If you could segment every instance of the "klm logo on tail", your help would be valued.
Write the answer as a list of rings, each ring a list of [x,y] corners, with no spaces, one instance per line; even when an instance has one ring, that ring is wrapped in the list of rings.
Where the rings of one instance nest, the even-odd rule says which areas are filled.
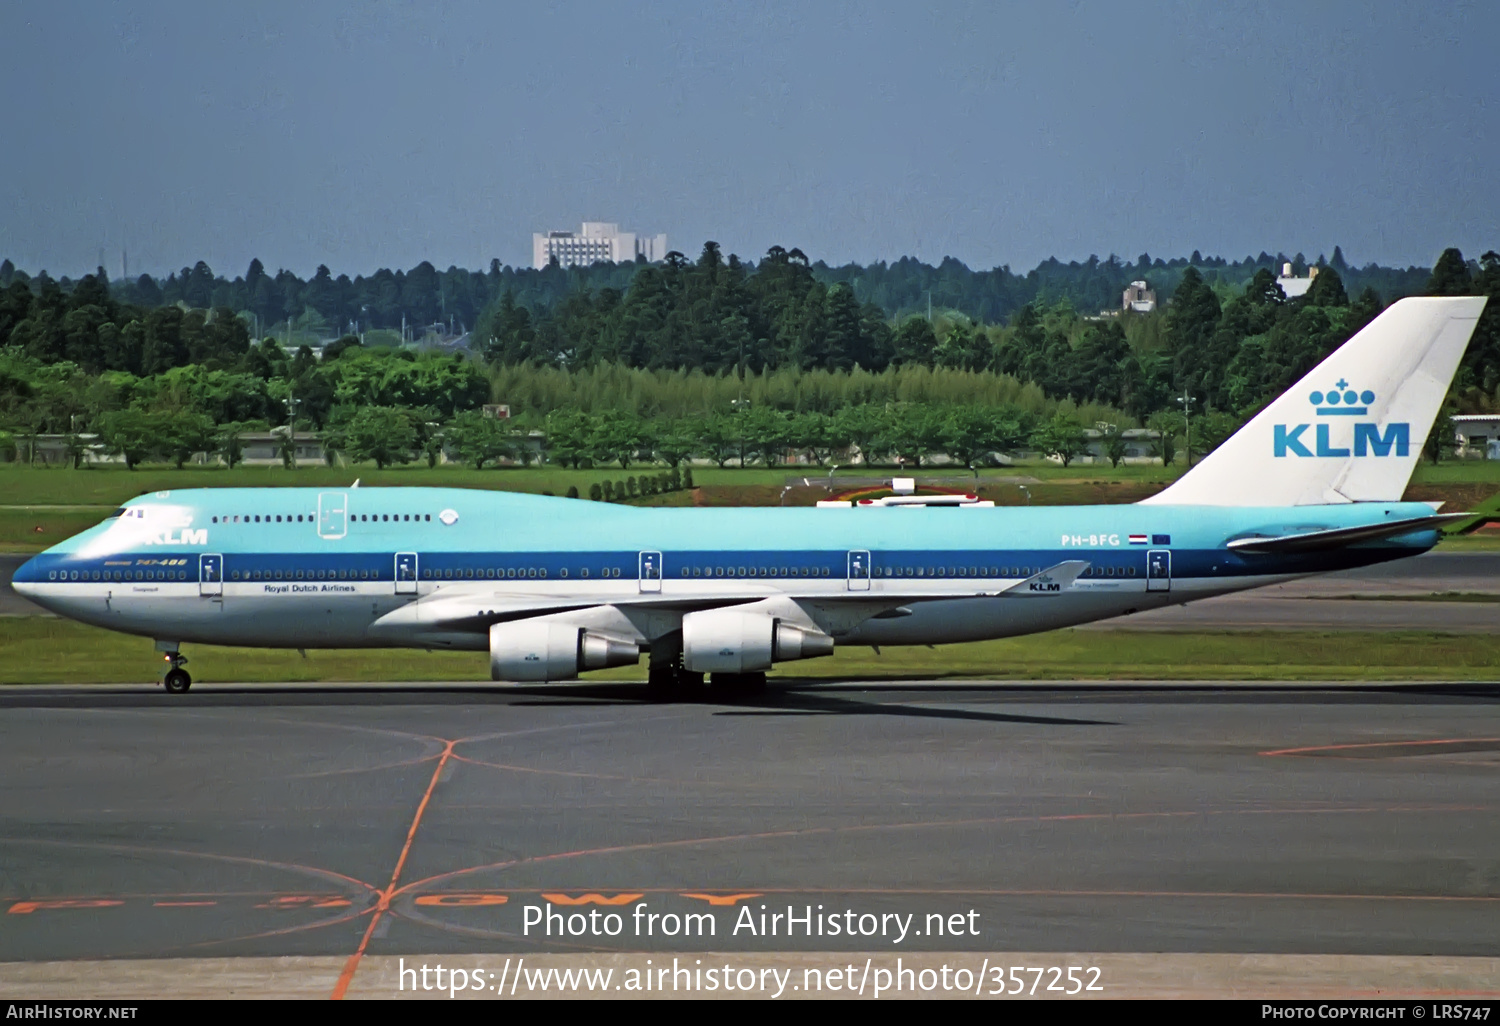
[[[1383,430],[1375,421],[1354,421],[1351,448],[1348,433],[1342,431],[1334,438],[1334,428],[1341,422],[1324,420],[1315,424],[1273,425],[1273,456],[1278,457],[1366,457],[1408,456],[1410,449],[1410,424],[1405,422],[1388,423]],[[1367,416],[1369,407],[1377,398],[1372,391],[1357,392],[1349,388],[1348,381],[1340,379],[1334,388],[1326,392],[1314,391],[1308,396],[1318,418],[1353,418]],[[1310,428],[1313,432],[1312,438],[1303,437]]]

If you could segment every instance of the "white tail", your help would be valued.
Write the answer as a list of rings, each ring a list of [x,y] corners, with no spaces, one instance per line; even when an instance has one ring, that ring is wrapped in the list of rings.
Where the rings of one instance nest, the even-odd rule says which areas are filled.
[[[1230,506],[1280,506],[1400,500],[1486,301],[1485,297],[1405,298],[1393,304],[1175,483],[1143,503]]]

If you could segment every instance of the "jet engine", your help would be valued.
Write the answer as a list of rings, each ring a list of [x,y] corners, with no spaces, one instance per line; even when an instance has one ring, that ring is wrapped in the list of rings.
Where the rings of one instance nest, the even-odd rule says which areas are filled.
[[[638,663],[640,652],[636,642],[550,619],[529,619],[491,625],[489,633],[492,679],[511,681],[547,681],[572,678],[585,671]]]
[[[739,673],[763,671],[776,662],[830,655],[834,649],[834,638],[821,632],[787,623],[773,616],[727,609],[718,609],[689,613],[683,617],[683,665],[690,672]]]

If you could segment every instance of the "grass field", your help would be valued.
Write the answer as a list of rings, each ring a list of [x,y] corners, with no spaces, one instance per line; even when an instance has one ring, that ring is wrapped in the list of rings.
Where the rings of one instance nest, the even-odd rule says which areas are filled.
[[[1191,680],[1425,680],[1494,681],[1500,664],[1500,637],[1422,633],[1212,632],[1190,633],[1064,630],[1030,637],[949,646],[884,648],[878,655],[868,648],[842,648],[831,657],[781,665],[771,676],[806,679]],[[433,653],[400,649],[367,651],[310,651],[305,659],[294,652],[195,645],[185,647],[194,679],[202,682],[483,681],[489,675],[485,653]],[[155,683],[164,664],[150,641],[49,617],[0,618],[0,684],[78,683]],[[644,680],[644,665],[589,675],[591,680]]]
[[[475,469],[449,464],[429,469],[424,463],[377,470],[372,465],[336,468],[306,464],[294,470],[263,466],[227,468],[188,465],[182,469],[151,465],[132,471],[113,465],[77,469],[10,464],[0,464],[0,502],[12,505],[116,505],[130,498],[155,491],[205,487],[346,487],[358,478],[364,486],[417,486],[457,487],[564,494],[571,484],[585,497],[591,484],[662,474],[667,469],[659,465],[581,469],[555,467]],[[973,472],[950,468],[923,468],[903,472],[942,481],[956,488],[1011,486],[1017,501],[1025,499],[1013,482],[1027,484],[1035,494],[1037,486],[1112,483],[1156,490],[1177,474],[1160,467],[1061,466],[1043,463],[983,470],[977,479]],[[799,466],[739,468],[692,467],[695,485],[776,488],[805,479],[821,493],[852,487],[855,480],[886,479],[900,472],[891,467],[839,468],[831,476],[827,467]]]

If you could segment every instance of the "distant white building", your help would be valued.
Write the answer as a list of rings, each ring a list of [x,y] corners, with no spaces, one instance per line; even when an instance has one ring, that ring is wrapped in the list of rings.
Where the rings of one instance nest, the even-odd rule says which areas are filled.
[[[1155,310],[1157,302],[1155,293],[1144,280],[1138,280],[1130,283],[1123,293],[1122,310],[1140,313],[1148,313]]]
[[[1277,283],[1281,288],[1287,299],[1293,299],[1304,295],[1309,289],[1319,270],[1316,266],[1309,268],[1308,276],[1304,278],[1294,277],[1293,272],[1293,265],[1287,261],[1283,266],[1282,274],[1277,278]]]
[[[1486,415],[1456,415],[1451,418],[1455,431],[1455,448],[1459,457],[1478,457],[1488,459],[1500,459],[1500,415],[1490,414]]]
[[[581,232],[559,231],[533,234],[533,266],[538,269],[546,267],[555,256],[561,266],[587,266],[599,261],[616,263],[633,262],[640,256],[650,263],[663,260],[667,251],[667,239],[665,234],[646,236],[628,232],[620,232],[618,223],[582,222]]]

